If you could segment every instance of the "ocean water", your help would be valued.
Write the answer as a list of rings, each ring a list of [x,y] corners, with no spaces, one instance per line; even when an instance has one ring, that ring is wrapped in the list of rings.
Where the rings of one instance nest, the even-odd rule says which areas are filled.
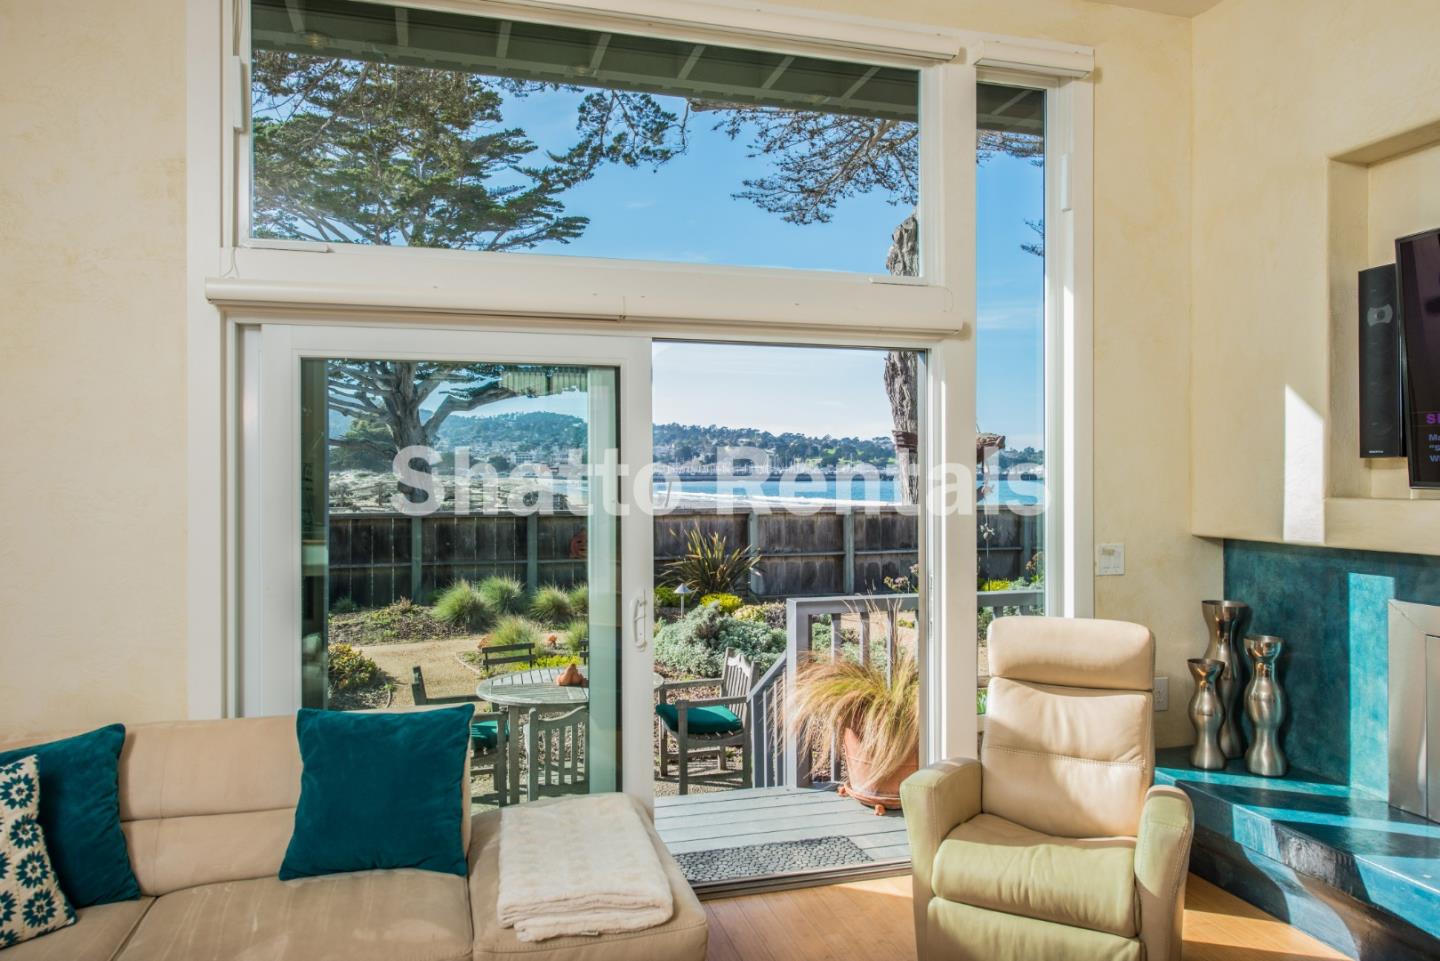
[[[890,479],[866,479],[854,476],[848,483],[834,479],[808,478],[788,483],[778,480],[755,481],[731,480],[687,480],[675,482],[680,493],[741,497],[745,496],[786,497],[838,501],[866,501],[898,504],[896,480]],[[982,499],[981,504],[1036,505],[1043,503],[1044,491],[1043,481],[1002,478],[995,488]],[[657,496],[666,491],[666,480],[656,478]]]

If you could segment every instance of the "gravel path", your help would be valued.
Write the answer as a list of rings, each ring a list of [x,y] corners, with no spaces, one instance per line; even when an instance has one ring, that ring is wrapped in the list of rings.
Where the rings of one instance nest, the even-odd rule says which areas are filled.
[[[473,694],[479,679],[475,673],[457,661],[456,654],[476,649],[477,640],[473,637],[460,637],[399,644],[389,643],[360,646],[356,648],[374,661],[395,686],[393,706],[413,705],[410,683],[411,669],[418,664],[422,669],[427,694],[436,697]]]

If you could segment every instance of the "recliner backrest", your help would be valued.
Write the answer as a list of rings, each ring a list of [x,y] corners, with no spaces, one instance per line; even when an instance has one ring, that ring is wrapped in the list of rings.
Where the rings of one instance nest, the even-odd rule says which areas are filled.
[[[1044,833],[1069,837],[1134,836],[1154,768],[1153,705],[1154,641],[1148,628],[1120,621],[1039,617],[1007,617],[993,621],[987,641],[991,675],[986,704],[986,725],[981,749],[983,810]]]

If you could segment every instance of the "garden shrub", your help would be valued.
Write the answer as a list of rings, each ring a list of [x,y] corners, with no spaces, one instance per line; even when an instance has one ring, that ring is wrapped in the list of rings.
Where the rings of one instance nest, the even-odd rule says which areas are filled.
[[[329,605],[329,613],[334,614],[349,614],[358,612],[360,609],[359,605],[349,596],[342,596]]]
[[[758,623],[739,620],[722,614],[716,605],[701,605],[676,622],[661,627],[655,636],[655,659],[676,674],[701,677],[715,677],[721,673],[725,649],[733,648],[754,659],[761,670],[767,669],[784,651],[786,640],[785,632]]]
[[[765,603],[745,605],[734,612],[733,616],[738,620],[765,624],[773,628],[784,629],[787,621],[786,604],[779,602],[767,602]]]
[[[573,617],[582,617],[588,614],[588,585],[582,583],[574,587],[569,593],[569,599]]]
[[[547,625],[557,626],[572,620],[574,615],[570,594],[559,586],[549,585],[538,590],[530,604],[530,613],[537,620]]]
[[[493,576],[482,581],[478,587],[479,593],[498,615],[521,614],[526,606],[526,591],[524,585],[512,578],[501,576]]]
[[[729,592],[742,589],[759,560],[758,555],[748,548],[729,549],[726,538],[715,532],[707,537],[697,525],[688,532],[685,553],[667,565],[667,574],[677,583],[689,585],[702,595]]]
[[[682,602],[675,588],[668,585],[656,585],[654,589],[656,608],[664,608],[679,607]]]
[[[512,615],[503,618],[489,635],[486,646],[506,646],[524,644],[537,648],[541,643],[545,632],[541,626],[523,617]]]
[[[745,605],[742,598],[732,593],[717,592],[704,595],[700,598],[700,603],[706,605],[715,604],[722,614],[730,615]]]
[[[328,678],[331,690],[338,692],[346,692],[375,686],[383,680],[380,670],[374,661],[350,645],[341,643],[328,645]]]
[[[832,637],[832,625],[828,616],[823,616],[815,619],[811,627],[811,640],[813,648],[821,648],[828,651],[831,645]],[[859,636],[857,629],[842,626],[840,630],[841,644],[858,644]]]
[[[563,641],[567,649],[573,653],[578,653],[589,640],[589,621],[581,619],[572,622],[563,630]]]
[[[476,632],[484,631],[494,623],[496,616],[496,608],[467,580],[462,579],[455,582],[442,593],[433,610],[435,619],[448,626]]]

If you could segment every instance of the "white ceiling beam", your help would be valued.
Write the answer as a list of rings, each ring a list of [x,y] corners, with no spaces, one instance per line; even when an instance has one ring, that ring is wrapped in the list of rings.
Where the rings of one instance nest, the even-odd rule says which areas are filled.
[[[862,89],[865,84],[881,69],[877,66],[872,66],[834,102],[838,104],[843,104],[847,102]]]
[[[685,80],[697,64],[702,54],[707,47],[702,44],[697,44],[692,49],[677,76],[676,80]]]
[[[791,66],[795,59],[793,56],[786,56],[764,82],[761,86],[761,89],[769,90],[776,83],[787,69]]]
[[[512,25],[510,21],[502,21],[499,28],[496,55],[497,60],[503,60],[507,57]]]
[[[588,72],[592,74],[598,70],[604,57],[612,36],[610,33],[602,33],[598,39],[590,60],[588,68]]]
[[[291,25],[294,32],[298,34],[305,32],[305,24],[303,8],[301,0],[285,0],[285,4]]]
[[[402,47],[409,47],[409,39],[408,10],[401,7],[397,7],[394,14],[395,18],[396,36],[397,44]]]

